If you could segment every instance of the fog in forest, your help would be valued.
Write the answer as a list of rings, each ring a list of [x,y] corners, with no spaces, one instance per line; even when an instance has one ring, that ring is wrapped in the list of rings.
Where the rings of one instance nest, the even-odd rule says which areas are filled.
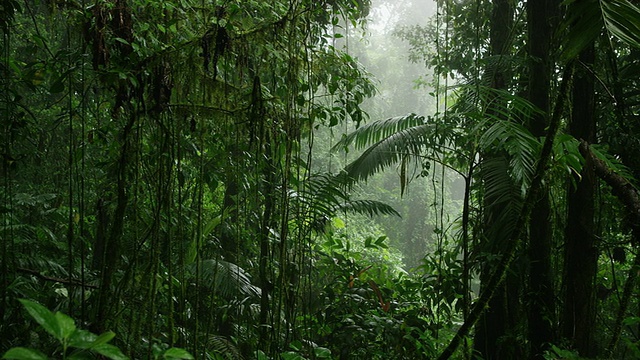
[[[442,78],[439,83],[434,79],[425,59],[412,52],[407,38],[416,25],[422,28],[435,25],[436,2],[429,0],[407,0],[403,1],[373,0],[368,18],[366,31],[350,29],[349,23],[333,29],[334,33],[347,34],[335,40],[334,46],[345,49],[352,57],[356,58],[370,75],[377,89],[376,95],[364,102],[363,109],[368,113],[370,122],[411,113],[426,117],[434,116],[438,109],[443,109],[444,99],[436,97],[435,86],[445,86]],[[353,195],[358,198],[382,201],[394,207],[402,217],[380,216],[373,220],[345,214],[350,231],[361,232],[364,227],[375,236],[381,235],[389,237],[390,251],[399,250],[401,254],[391,257],[401,261],[405,270],[421,265],[424,256],[447,243],[447,237],[456,236],[464,189],[464,181],[459,175],[440,166],[432,160],[415,161],[409,165],[408,184],[402,195],[398,165],[394,165],[358,186]],[[323,138],[330,137],[328,145],[314,145],[315,157],[322,163],[328,148],[347,133],[354,129],[355,125],[344,123],[330,130],[323,129],[317,136]],[[332,152],[328,170],[334,172],[354,158],[360,151],[350,149],[348,153],[342,151]],[[429,51],[436,53],[435,44]]]

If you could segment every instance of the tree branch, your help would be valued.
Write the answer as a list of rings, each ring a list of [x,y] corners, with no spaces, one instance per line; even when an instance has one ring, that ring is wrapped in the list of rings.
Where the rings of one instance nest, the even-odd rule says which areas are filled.
[[[640,198],[634,186],[624,177],[616,173],[606,165],[604,161],[596,157],[590,149],[589,144],[584,140],[580,142],[579,150],[585,159],[590,159],[593,165],[596,175],[612,187],[612,192],[623,204],[631,217],[632,225],[633,228],[640,226]]]
[[[640,244],[640,197],[637,190],[627,179],[613,171],[604,161],[594,155],[586,141],[582,140],[579,146],[580,152],[587,161],[586,164],[591,163],[596,174],[612,188],[612,193],[622,202],[626,209],[628,214],[632,233],[633,244],[637,246]],[[616,315],[616,319],[613,329],[613,334],[606,351],[607,356],[612,356],[618,343],[622,328],[622,324],[631,299],[632,294],[636,284],[640,267],[640,257],[637,253],[624,286],[623,295]]]
[[[97,285],[87,284],[77,280],[72,280],[60,278],[52,277],[42,274],[38,271],[30,269],[22,268],[16,268],[16,271],[23,273],[29,274],[34,276],[45,281],[54,282],[72,286],[78,286],[88,288],[92,288],[97,289],[98,287]]]

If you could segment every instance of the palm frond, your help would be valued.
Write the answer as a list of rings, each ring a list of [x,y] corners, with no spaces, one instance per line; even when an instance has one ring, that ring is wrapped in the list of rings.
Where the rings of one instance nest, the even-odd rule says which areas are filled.
[[[332,149],[332,151],[343,149],[349,146],[353,143],[356,149],[361,149],[378,142],[386,138],[403,130],[426,124],[424,117],[412,114],[402,116],[394,117],[388,119],[372,122],[362,126],[351,133],[343,137]]]
[[[382,215],[394,215],[400,217],[401,215],[391,206],[382,202],[377,201],[373,200],[351,200],[340,205],[335,209],[338,211],[346,211],[358,213],[367,215],[371,216]]]
[[[506,156],[490,156],[481,162],[479,175],[484,180],[485,198],[485,202],[487,209],[485,222],[491,226],[486,231],[486,235],[490,238],[496,240],[497,246],[501,246],[503,240],[509,239],[515,228],[518,216],[524,199],[521,186],[515,182],[510,173],[510,165]]]
[[[216,335],[211,335],[209,338],[209,348],[213,351],[220,355],[223,359],[228,360],[243,360],[244,358],[235,344],[231,341],[225,337]]]
[[[356,160],[347,165],[345,169],[350,178],[357,180],[365,180],[374,174],[408,156],[418,156],[423,148],[430,143],[430,139],[433,137],[435,130],[435,124],[422,124],[400,130],[378,141],[365,150]]]
[[[610,33],[629,45],[636,48],[640,48],[640,9],[630,1],[624,0],[606,1],[600,1],[605,27]]]
[[[346,190],[347,184],[349,181],[344,174],[340,174],[336,175],[327,173],[313,175],[304,181],[296,192],[292,192],[292,200],[298,203],[299,207],[308,213],[312,217],[316,217],[322,214],[330,215],[337,204],[344,202],[348,197]]]
[[[250,275],[243,269],[237,265],[223,260],[213,259],[199,260],[200,277],[199,280],[201,285],[214,290],[219,293],[222,297],[231,298],[235,296],[244,296],[259,297],[261,293],[261,289],[251,283]],[[191,277],[195,278],[196,272],[196,263],[189,265],[188,269]]]
[[[328,221],[337,214],[342,211],[354,212],[364,214],[371,216],[380,215],[400,215],[390,206],[381,202],[370,200],[352,200],[347,192],[348,187],[352,185],[353,181],[345,171],[338,174],[332,174],[326,173],[313,175],[301,184],[302,185],[298,191],[292,192],[290,194],[292,202],[296,203],[301,212],[308,221],[311,227],[316,231],[323,232]]]
[[[505,151],[509,156],[509,163],[510,167],[509,172],[514,178],[515,182],[525,187],[529,184],[535,170],[535,164],[542,145],[524,126],[514,122],[501,120],[496,122],[485,131],[480,138],[479,143],[479,148]]]
[[[527,122],[533,115],[541,115],[543,112],[525,98],[512,94],[509,90],[497,89],[482,85],[464,84],[457,86],[457,91],[464,91],[468,98],[466,102],[477,104],[483,104],[484,108],[480,109],[476,108],[460,108],[459,112],[466,114],[468,116],[475,112],[487,121],[495,121],[499,120],[517,122],[523,124]]]
[[[592,0],[588,1],[570,1],[570,11],[564,26],[566,33],[564,37],[562,59],[567,61],[576,57],[584,48],[590,44],[606,29],[608,33],[629,45],[636,48],[640,47],[640,8],[627,0],[605,0],[599,1]]]
[[[542,145],[523,125],[512,121],[502,120],[497,120],[482,133],[478,142],[479,148],[489,152],[481,161],[479,176],[484,180],[485,202],[487,209],[487,217],[486,222],[491,226],[486,230],[488,238],[495,239],[498,246],[511,237],[514,230],[523,202],[525,192],[529,187],[536,169],[536,164]]]

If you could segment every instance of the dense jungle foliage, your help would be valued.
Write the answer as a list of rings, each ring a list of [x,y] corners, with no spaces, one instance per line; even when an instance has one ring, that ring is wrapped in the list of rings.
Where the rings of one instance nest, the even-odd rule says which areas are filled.
[[[434,3],[415,0],[1,0],[0,9],[1,54],[0,59],[1,184],[0,201],[0,352],[4,359],[385,359],[640,359],[640,293],[638,289],[640,230],[640,90],[640,9],[629,0],[438,0]]]

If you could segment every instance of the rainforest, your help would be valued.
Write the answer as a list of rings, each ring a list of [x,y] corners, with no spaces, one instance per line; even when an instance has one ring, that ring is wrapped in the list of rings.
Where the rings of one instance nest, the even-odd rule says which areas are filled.
[[[411,360],[416,359],[640,359],[640,29],[640,7],[629,0],[4,0],[0,1],[0,357],[7,359]]]

